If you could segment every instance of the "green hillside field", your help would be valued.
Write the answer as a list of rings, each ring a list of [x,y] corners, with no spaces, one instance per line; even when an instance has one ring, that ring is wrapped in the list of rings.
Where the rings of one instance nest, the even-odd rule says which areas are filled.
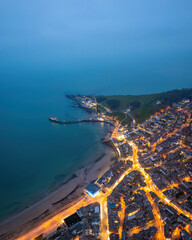
[[[164,108],[168,106],[172,106],[173,103],[176,103],[184,99],[192,99],[192,89],[183,89],[181,90],[174,90],[166,92],[156,94],[142,95],[125,95],[103,96],[96,96],[96,99],[98,103],[99,103],[101,107],[103,106],[108,108],[112,111],[112,115],[113,115],[117,117],[121,120],[124,118],[123,114],[126,110],[130,108],[130,112],[133,117],[135,118],[138,123],[141,123],[148,119],[149,117],[162,108]],[[130,118],[128,118],[128,121],[130,121]]]

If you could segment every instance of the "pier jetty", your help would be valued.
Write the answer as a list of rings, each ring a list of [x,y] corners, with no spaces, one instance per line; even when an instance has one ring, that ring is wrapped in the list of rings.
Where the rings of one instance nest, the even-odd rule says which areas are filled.
[[[60,124],[75,124],[83,122],[101,122],[109,124],[113,126],[115,126],[115,121],[108,120],[101,118],[91,118],[81,119],[72,121],[68,121],[62,120],[64,121],[59,120],[56,118],[49,117],[49,120],[52,122]]]

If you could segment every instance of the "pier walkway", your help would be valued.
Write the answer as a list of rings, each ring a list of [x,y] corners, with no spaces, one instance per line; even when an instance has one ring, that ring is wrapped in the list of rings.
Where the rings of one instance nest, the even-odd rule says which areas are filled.
[[[71,121],[64,121],[66,120],[61,121],[56,118],[51,118],[50,116],[49,120],[52,122],[60,124],[74,124],[84,122],[103,122],[111,125],[115,127],[116,125],[115,121],[106,120],[101,118],[92,118],[82,119]]]

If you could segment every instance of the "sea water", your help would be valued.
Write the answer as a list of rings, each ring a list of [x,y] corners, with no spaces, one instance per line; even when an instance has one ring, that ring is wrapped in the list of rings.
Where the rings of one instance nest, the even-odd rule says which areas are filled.
[[[39,90],[17,91],[11,92],[4,92],[1,96],[1,123],[0,127],[1,133],[0,164],[0,219],[2,220],[6,217],[10,216],[27,207],[32,203],[38,200],[60,185],[80,168],[90,164],[102,155],[105,149],[105,145],[101,143],[101,138],[108,132],[109,126],[105,124],[95,123],[87,123],[64,125],[60,125],[49,121],[48,117],[56,117],[61,120],[73,120],[89,116],[83,109],[72,107],[72,101],[66,98],[63,91],[59,91],[56,95],[51,91]]]

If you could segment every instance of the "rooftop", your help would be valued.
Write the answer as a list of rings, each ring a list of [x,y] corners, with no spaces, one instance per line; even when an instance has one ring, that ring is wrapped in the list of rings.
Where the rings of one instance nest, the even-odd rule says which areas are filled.
[[[86,189],[86,190],[91,197],[95,197],[99,192],[100,189],[96,184],[92,183],[88,185]]]
[[[75,213],[66,218],[64,220],[66,224],[69,228],[76,224],[77,223],[81,221],[81,219],[77,213]]]

